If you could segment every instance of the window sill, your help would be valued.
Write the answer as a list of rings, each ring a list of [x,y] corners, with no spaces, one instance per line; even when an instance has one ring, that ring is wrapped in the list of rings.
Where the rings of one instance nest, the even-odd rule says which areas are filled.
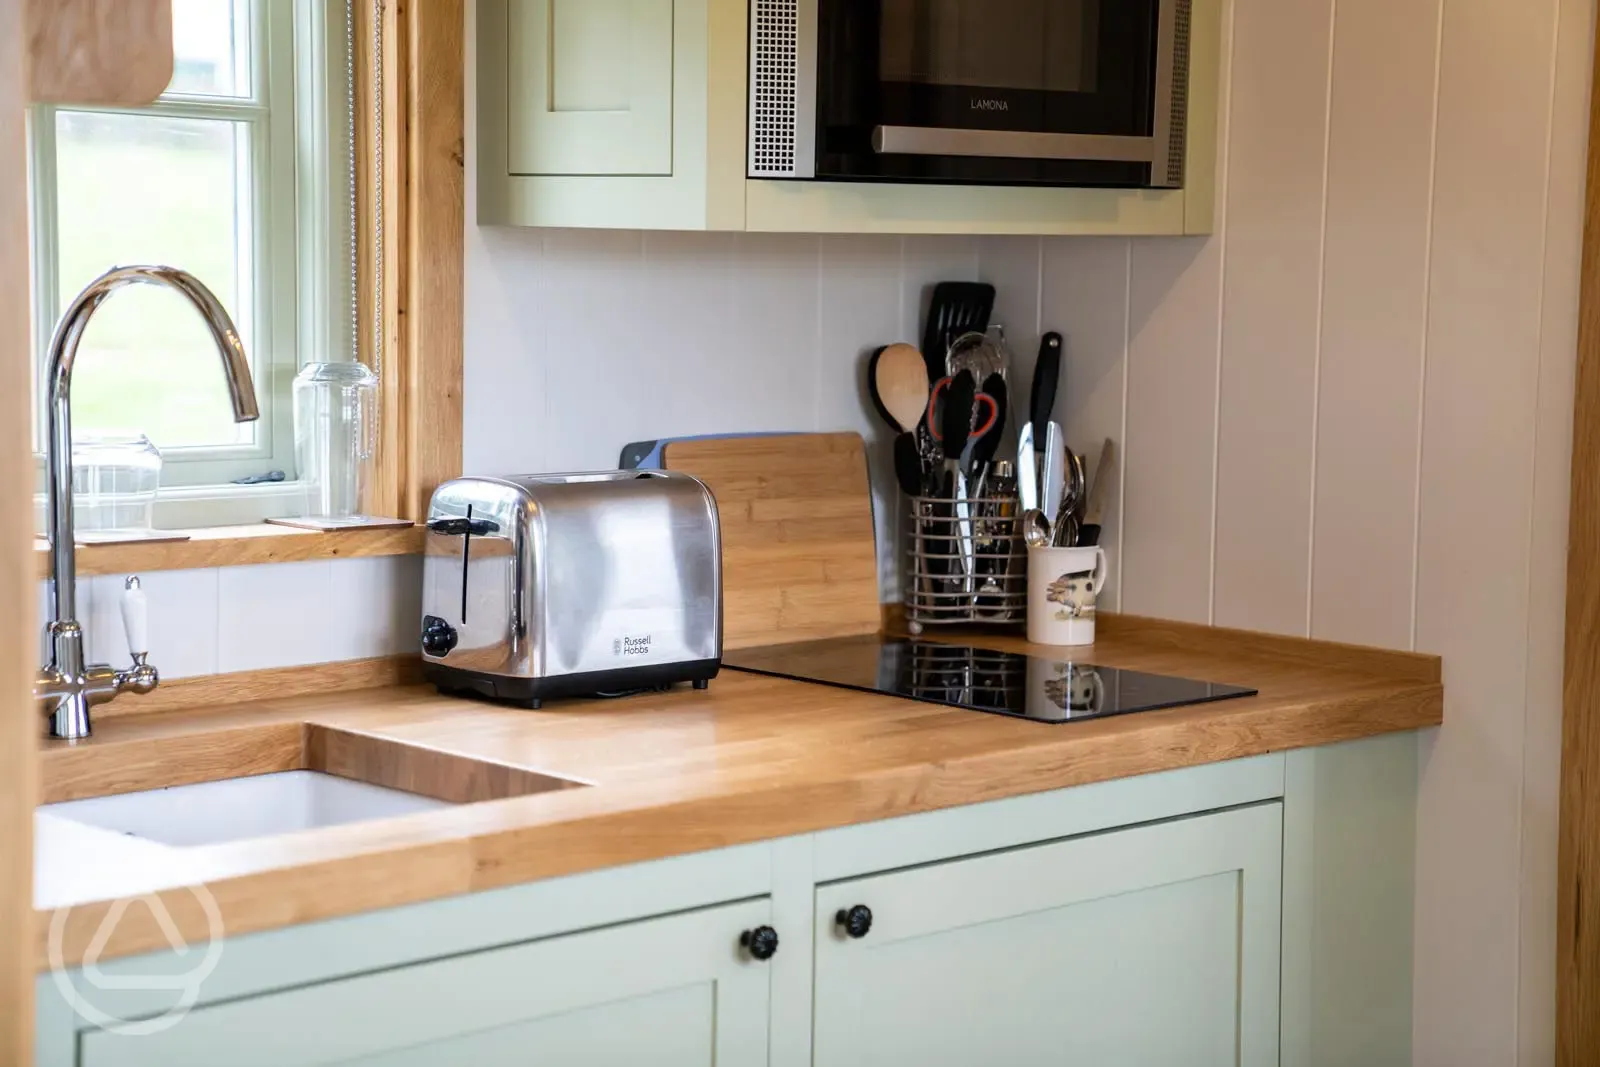
[[[76,552],[77,572],[80,577],[101,575],[296,562],[343,558],[363,558],[422,554],[425,529],[419,526],[345,530],[325,533],[264,524],[184,530],[192,539],[185,541],[79,545]],[[35,553],[39,577],[48,578],[50,570],[49,546],[44,540],[35,540]]]

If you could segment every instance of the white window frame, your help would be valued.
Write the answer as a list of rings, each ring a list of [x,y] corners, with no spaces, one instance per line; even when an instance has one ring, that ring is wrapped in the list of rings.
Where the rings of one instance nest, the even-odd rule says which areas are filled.
[[[166,448],[155,517],[158,528],[175,528],[242,523],[303,512],[304,495],[295,475],[291,383],[302,363],[352,358],[349,158],[344,4],[313,0],[245,0],[253,17],[250,97],[244,99],[172,94],[143,109],[36,105],[32,113],[30,151],[33,198],[34,289],[37,387],[35,426],[36,451],[43,452],[44,426],[43,368],[51,335],[63,309],[57,281],[56,115],[63,111],[162,115],[249,123],[252,229],[249,345],[262,418],[253,444],[196,448]],[[274,470],[288,472],[288,482],[239,487],[230,480]]]

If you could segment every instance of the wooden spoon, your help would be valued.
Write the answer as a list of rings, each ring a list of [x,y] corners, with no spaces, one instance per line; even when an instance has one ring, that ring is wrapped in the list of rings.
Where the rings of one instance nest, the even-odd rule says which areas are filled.
[[[930,385],[922,354],[910,344],[898,343],[887,346],[875,359],[870,374],[870,385],[880,408],[896,425],[901,432],[913,432],[925,416],[929,400]]]

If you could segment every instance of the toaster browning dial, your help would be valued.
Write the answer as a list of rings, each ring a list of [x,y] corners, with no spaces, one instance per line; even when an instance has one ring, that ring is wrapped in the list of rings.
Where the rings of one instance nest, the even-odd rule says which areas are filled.
[[[431,615],[425,617],[421,640],[423,650],[428,654],[435,657],[444,657],[457,646],[459,639],[457,631],[444,619]]]

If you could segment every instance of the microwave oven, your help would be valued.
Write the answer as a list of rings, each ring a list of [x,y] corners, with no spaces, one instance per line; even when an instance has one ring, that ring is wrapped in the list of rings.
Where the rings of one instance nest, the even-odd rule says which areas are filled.
[[[872,182],[1181,188],[1184,172],[1191,0],[751,0],[750,106],[748,175],[753,178]]]

